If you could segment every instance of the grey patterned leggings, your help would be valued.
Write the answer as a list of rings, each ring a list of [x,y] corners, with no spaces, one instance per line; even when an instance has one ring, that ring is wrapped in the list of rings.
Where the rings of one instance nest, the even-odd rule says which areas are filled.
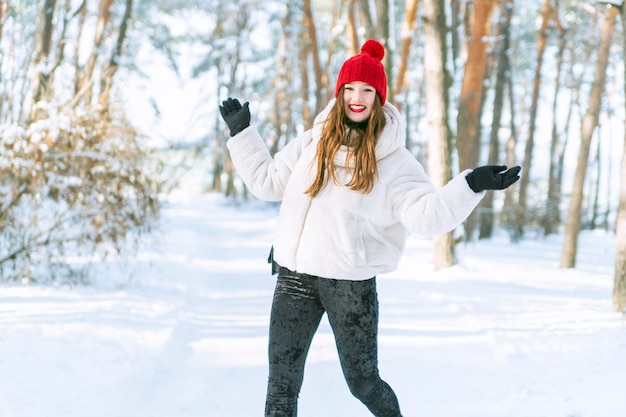
[[[350,390],[376,417],[401,417],[398,401],[391,387],[380,378],[378,370],[377,349],[378,306],[375,278],[363,281],[336,280],[295,273],[285,268],[280,268],[272,306],[269,336],[269,373],[265,417],[297,417],[297,400],[303,380],[306,356],[322,316],[326,312],[334,334],[342,369]]]

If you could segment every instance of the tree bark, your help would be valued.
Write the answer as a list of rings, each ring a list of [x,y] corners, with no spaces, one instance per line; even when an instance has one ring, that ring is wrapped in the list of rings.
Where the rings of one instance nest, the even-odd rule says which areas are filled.
[[[405,18],[402,25],[401,34],[401,46],[396,79],[396,83],[394,91],[395,95],[401,94],[406,88],[407,69],[409,65],[411,41],[416,29],[417,14],[418,4],[419,0],[405,0]]]
[[[358,35],[358,27],[359,29],[357,14],[358,11],[357,0],[348,0],[348,37],[350,40],[351,51],[351,55],[356,55],[359,53],[360,43]]]
[[[558,131],[557,116],[559,112],[558,104],[561,88],[561,78],[564,52],[566,44],[566,31],[562,28],[559,32],[555,86],[555,92],[553,100],[552,111],[553,118],[551,135],[550,156],[550,161],[548,181],[548,188],[544,218],[543,223],[544,235],[549,235],[557,232],[561,219],[560,213],[561,191],[560,173],[562,168],[559,163],[562,161],[563,149],[563,142]]]
[[[104,34],[111,17],[110,8],[115,0],[100,0],[97,19],[92,51],[79,78],[79,88],[76,96],[74,100],[74,105],[77,105],[82,98],[86,106],[90,106],[93,92],[93,73],[102,48],[101,47],[104,40]]]
[[[467,45],[468,49],[461,89],[457,119],[457,127],[456,146],[460,171],[478,166],[481,146],[480,130],[480,123],[482,110],[484,85],[488,64],[488,46],[492,23],[491,19],[495,3],[495,0],[475,0],[473,7],[472,21],[469,30],[469,35]],[[465,239],[470,241],[477,225],[478,213],[474,211],[465,222]]]
[[[376,39],[380,40],[385,48],[385,55],[383,59],[383,63],[386,73],[388,90],[387,93],[387,99],[391,102],[395,102],[395,93],[392,87],[394,83],[393,58],[394,52],[390,41],[391,37],[390,28],[390,13],[389,6],[390,2],[387,0],[375,0],[376,12],[376,16],[375,35]]]
[[[621,183],[620,190],[619,207],[617,215],[616,234],[616,256],[614,272],[613,305],[613,310],[626,313],[626,131],[624,137],[624,144],[621,165]],[[626,17],[623,13],[622,20]],[[623,24],[624,29],[626,30],[626,25]],[[626,62],[626,53],[624,57]],[[626,95],[626,86],[624,94]],[[623,40],[626,44],[626,39]]]
[[[499,133],[501,122],[502,111],[504,102],[504,93],[509,71],[507,54],[508,56],[510,45],[510,24],[513,14],[514,0],[506,0],[502,7],[502,11],[498,28],[498,36],[501,40],[497,54],[496,83],[494,90],[494,95],[493,114],[490,137],[488,164],[500,164],[500,152]],[[493,204],[494,192],[488,192],[480,205],[481,209],[480,222],[479,239],[488,238],[492,236],[494,223]]]
[[[50,55],[52,46],[53,24],[54,13],[56,8],[56,0],[45,0],[42,11],[42,23],[37,36],[38,44],[37,53],[34,62],[35,66],[42,68],[37,70],[37,75],[34,83],[33,102],[35,104],[41,100],[45,95],[48,89],[49,73],[47,70],[47,65]]]
[[[108,101],[113,83],[113,78],[119,65],[119,62],[123,52],[123,48],[132,12],[133,4],[133,0],[126,0],[126,5],[125,12],[119,27],[116,45],[107,64],[102,73],[100,83],[100,91],[98,101],[101,107],[105,109],[108,105]]]
[[[461,47],[460,32],[462,25],[463,19],[461,18],[462,14],[461,7],[461,0],[450,0],[451,18],[451,46],[452,62],[453,72],[456,73],[457,71],[457,62],[461,55]]]
[[[601,162],[602,140],[597,140],[595,157],[592,164],[595,168],[595,180],[593,188],[592,196],[590,196],[592,210],[591,211],[591,218],[589,224],[589,228],[594,231],[598,225],[600,198],[602,166]],[[598,130],[598,137],[602,137],[601,133],[601,128],[599,125]]]
[[[301,81],[300,95],[302,103],[302,112],[301,116],[305,126],[312,126],[315,115],[312,110],[312,107],[310,101],[310,84],[308,66],[308,58],[310,47],[310,45],[302,40],[299,47],[300,83]],[[301,39],[308,35],[304,32],[301,33]]]
[[[470,37],[467,44],[468,53],[461,90],[457,122],[457,134],[456,147],[458,152],[459,170],[474,168],[478,163],[480,147],[480,138],[478,134],[480,119],[480,109],[483,92],[483,85],[487,60],[487,52],[488,40],[491,30],[491,18],[495,2],[494,0],[475,0],[474,5],[474,11]]]
[[[602,97],[604,92],[609,53],[615,28],[615,21],[619,11],[616,7],[608,7],[602,24],[593,84],[590,93],[589,105],[583,117],[581,124],[581,140],[577,166],[570,201],[561,260],[560,268],[574,268],[575,264],[578,236],[581,225],[583,194],[584,184],[588,163],[591,140],[594,130],[598,123]]]
[[[613,310],[621,312],[626,314],[626,130],[624,133],[624,143],[621,164],[621,181],[619,199],[619,206],[617,215],[616,232],[616,256],[614,274],[613,303]],[[626,7],[622,7],[621,12],[622,34],[622,50],[624,66],[624,75],[626,75]],[[626,84],[624,84],[624,97],[626,97]]]
[[[80,46],[82,43],[82,37],[87,15],[87,2],[84,0],[77,11],[79,17],[78,22],[78,26],[73,44],[74,44],[73,51],[73,58],[72,62],[74,73],[74,89],[73,93],[74,97],[78,97],[81,86],[81,73],[79,57],[80,57]]]
[[[328,80],[323,70],[322,69],[319,54],[319,48],[316,31],[316,26],[311,7],[311,3],[310,0],[304,0],[303,5],[303,9],[305,16],[306,27],[310,42],[310,50],[312,59],[316,89],[315,87],[316,100],[314,108],[315,109],[314,114],[318,114],[322,110],[325,105],[322,100],[328,87]]]
[[[376,32],[373,15],[372,16],[369,0],[357,0],[358,5],[357,6],[359,16],[360,26],[363,29],[365,37],[368,39],[376,38]]]
[[[516,150],[518,139],[516,119],[517,109],[514,94],[513,71],[509,54],[504,55],[506,62],[506,66],[509,70],[506,82],[508,96],[509,124],[510,135],[506,142],[506,166],[513,166],[517,164]],[[516,213],[517,207],[515,196],[515,187],[508,187],[504,192],[504,201],[500,220],[511,233],[511,241],[517,241],[518,237],[515,232],[517,228],[513,227],[518,217]]]
[[[435,186],[440,187],[444,185],[450,180],[451,174],[450,140],[451,136],[448,124],[448,95],[447,88],[449,75],[447,71],[446,61],[447,57],[446,34],[445,0],[424,0],[424,31],[425,35],[424,68],[424,76],[426,87],[426,110],[428,121],[429,138],[428,143],[428,169],[429,175]],[[452,232],[434,236],[434,269],[438,270],[454,264],[454,244]]]
[[[529,119],[528,136],[525,148],[524,158],[522,164],[522,168],[524,173],[521,177],[519,186],[518,203],[519,209],[517,212],[520,217],[517,221],[518,230],[517,231],[519,236],[523,236],[523,230],[526,223],[525,215],[527,210],[527,193],[530,180],[531,168],[534,146],[534,137],[537,113],[542,76],[542,70],[544,55],[547,43],[547,31],[552,12],[551,0],[545,0],[541,12],[541,25],[537,35],[537,63],[535,68],[535,72]]]

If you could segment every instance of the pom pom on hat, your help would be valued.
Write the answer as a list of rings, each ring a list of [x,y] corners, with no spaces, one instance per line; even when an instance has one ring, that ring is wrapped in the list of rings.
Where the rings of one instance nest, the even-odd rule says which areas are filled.
[[[361,48],[361,54],[365,53],[368,54],[379,61],[383,59],[385,52],[383,45],[377,41],[369,39],[363,44]]]
[[[381,104],[385,104],[387,86],[385,70],[381,62],[384,56],[385,52],[383,45],[378,41],[370,39],[362,45],[360,54],[352,57],[345,62],[340,70],[336,86],[335,97],[337,97],[341,88],[345,84],[356,81],[364,82],[371,85],[377,92],[381,100]]]

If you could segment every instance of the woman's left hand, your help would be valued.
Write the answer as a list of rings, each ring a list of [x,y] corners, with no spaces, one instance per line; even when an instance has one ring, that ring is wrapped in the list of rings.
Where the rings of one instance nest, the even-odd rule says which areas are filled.
[[[476,168],[470,173],[466,177],[467,182],[472,190],[477,193],[486,190],[501,190],[506,188],[516,182],[520,178],[519,173],[522,167],[516,166],[507,170],[506,166],[487,165]]]

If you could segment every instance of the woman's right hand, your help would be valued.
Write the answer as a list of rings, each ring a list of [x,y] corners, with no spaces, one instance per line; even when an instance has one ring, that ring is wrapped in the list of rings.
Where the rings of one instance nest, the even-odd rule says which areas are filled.
[[[234,136],[246,128],[249,127],[251,118],[249,107],[249,102],[245,102],[243,106],[240,103],[238,99],[229,97],[227,100],[223,101],[221,106],[219,107],[222,117],[230,129],[230,137]]]

